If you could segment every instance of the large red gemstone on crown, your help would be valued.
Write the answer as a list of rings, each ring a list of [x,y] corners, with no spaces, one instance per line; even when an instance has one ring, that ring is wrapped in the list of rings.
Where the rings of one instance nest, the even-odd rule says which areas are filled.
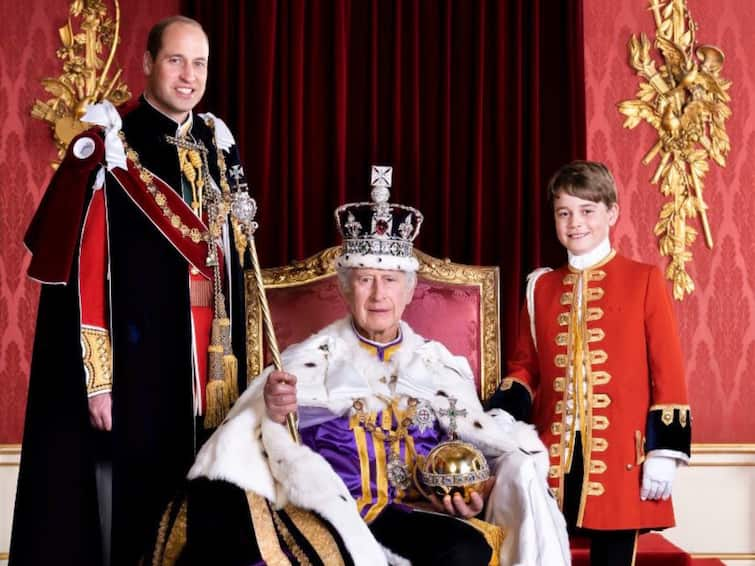
[[[388,224],[387,222],[383,220],[379,220],[376,224],[375,230],[376,234],[381,235],[385,234],[387,232],[388,228]]]

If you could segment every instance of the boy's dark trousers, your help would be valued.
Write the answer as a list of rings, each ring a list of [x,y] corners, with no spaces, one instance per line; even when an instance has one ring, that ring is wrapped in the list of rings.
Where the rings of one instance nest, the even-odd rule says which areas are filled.
[[[575,436],[574,452],[572,458],[571,471],[564,476],[564,505],[563,509],[570,535],[584,536],[590,539],[590,566],[632,566],[634,562],[638,530],[595,530],[576,527],[582,488],[584,465],[582,453],[582,446],[581,435],[578,431]]]

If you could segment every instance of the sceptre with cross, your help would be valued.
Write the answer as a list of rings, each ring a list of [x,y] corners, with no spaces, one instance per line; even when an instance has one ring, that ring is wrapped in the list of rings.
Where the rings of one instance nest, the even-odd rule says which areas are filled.
[[[254,219],[257,212],[256,202],[249,194],[247,190],[247,184],[240,181],[244,176],[243,168],[239,165],[235,165],[230,169],[229,174],[235,182],[235,192],[231,193],[231,215],[241,230],[236,239],[237,249],[243,262],[243,251],[248,247],[250,253],[253,272],[258,301],[262,314],[264,331],[274,368],[279,371],[283,369],[282,362],[268,303],[255,243],[254,235],[259,225]],[[299,444],[300,440],[298,429],[298,417],[296,413],[289,413],[286,417],[286,427],[293,441]],[[241,235],[246,242],[241,242]]]

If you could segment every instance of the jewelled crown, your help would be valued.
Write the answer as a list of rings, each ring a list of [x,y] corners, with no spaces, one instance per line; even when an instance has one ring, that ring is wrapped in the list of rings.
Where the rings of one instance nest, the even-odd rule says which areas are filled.
[[[337,267],[364,268],[409,271],[417,271],[418,263],[413,254],[413,241],[418,235],[423,219],[422,213],[414,208],[389,202],[392,171],[392,167],[373,166],[371,177],[372,190],[371,194],[372,202],[351,203],[340,206],[335,212],[337,226],[343,239],[342,253],[336,260]]]

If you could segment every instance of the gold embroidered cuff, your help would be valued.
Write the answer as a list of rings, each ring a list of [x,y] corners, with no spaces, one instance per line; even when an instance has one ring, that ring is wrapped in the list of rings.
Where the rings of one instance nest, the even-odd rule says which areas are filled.
[[[110,335],[108,331],[100,328],[84,327],[81,332],[81,338],[84,368],[86,377],[87,393],[90,396],[112,390],[112,361]]]
[[[689,455],[691,444],[691,421],[689,405],[673,404],[658,404],[650,407],[647,418],[646,431],[646,452],[663,449],[679,451]]]
[[[649,412],[657,411],[661,411],[661,420],[666,426],[670,426],[676,421],[680,426],[685,427],[689,419],[690,407],[689,405],[672,404],[656,404],[649,407]]]

